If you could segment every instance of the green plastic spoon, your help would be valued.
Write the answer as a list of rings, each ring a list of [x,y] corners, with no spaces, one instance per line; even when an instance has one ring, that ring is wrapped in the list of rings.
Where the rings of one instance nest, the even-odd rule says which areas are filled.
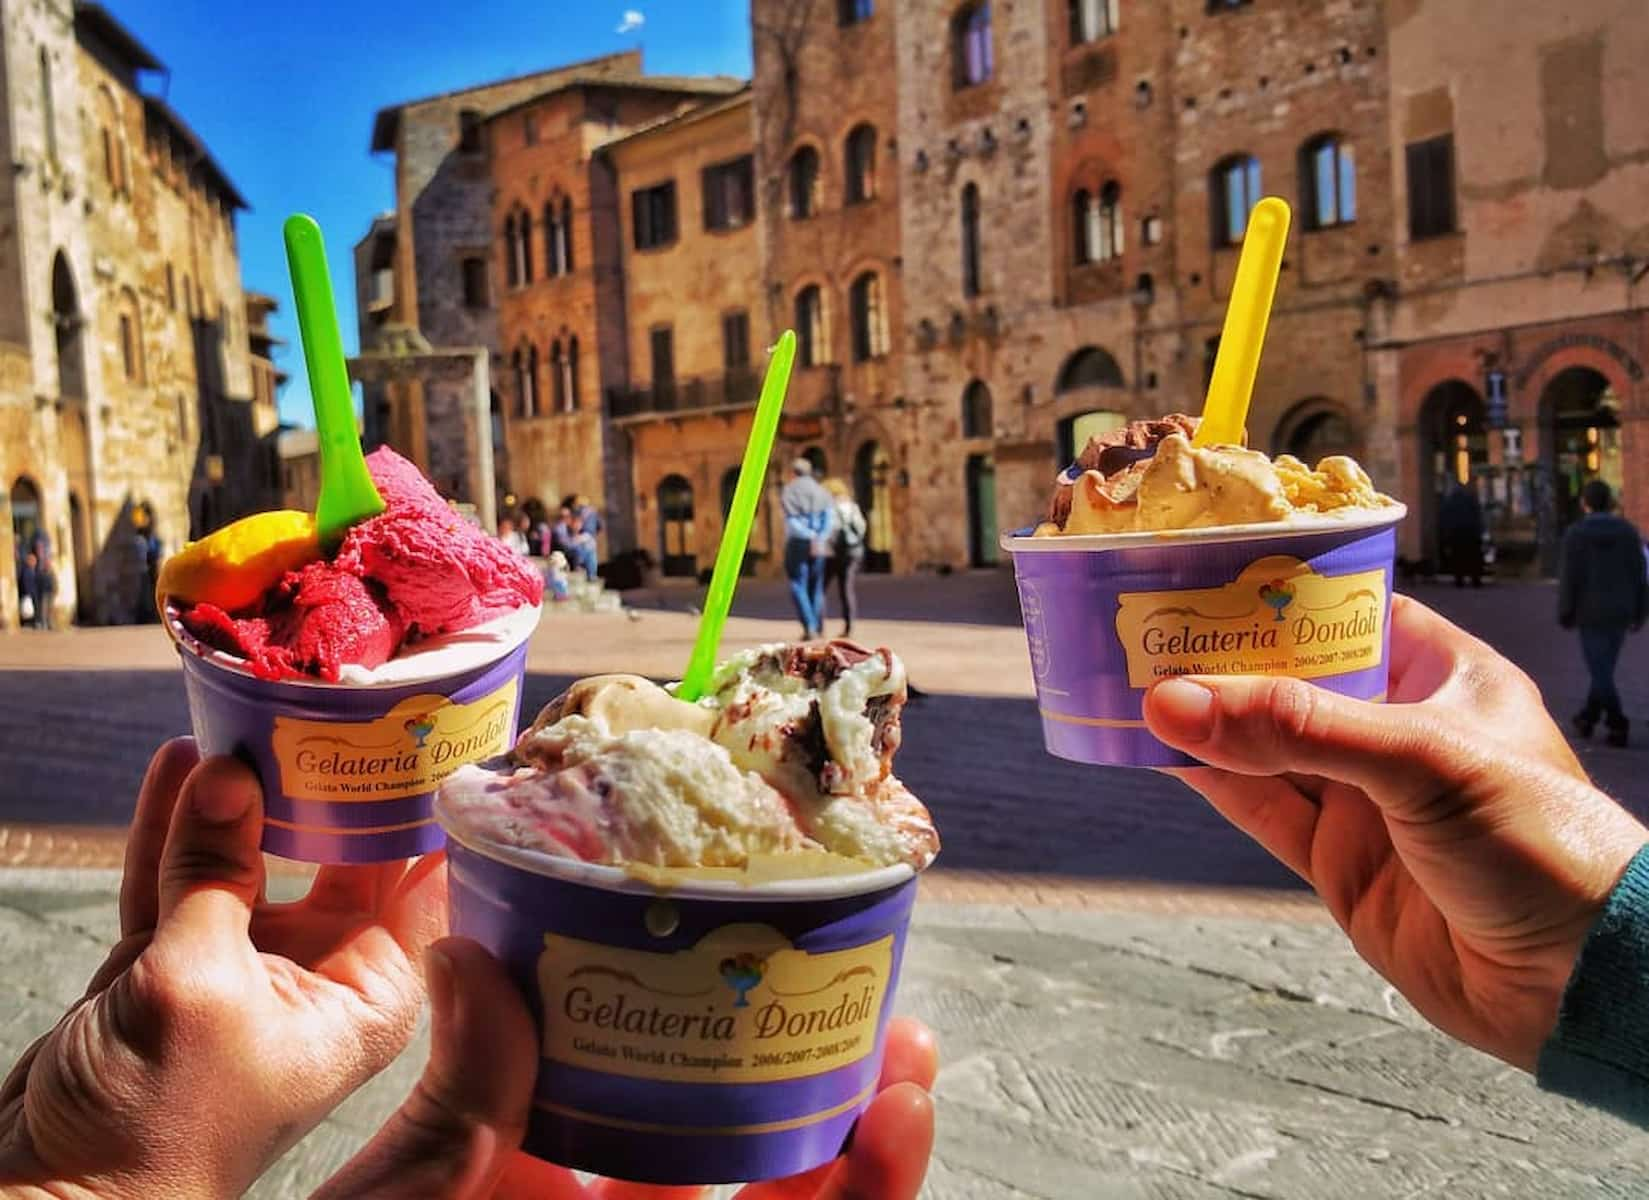
[[[675,692],[678,698],[693,702],[701,698],[714,670],[722,632],[729,613],[762,491],[796,353],[796,333],[787,330],[779,339],[771,355],[709,587],[697,635],[687,669]]]
[[[350,526],[384,511],[386,507],[372,480],[362,452],[322,234],[318,224],[308,215],[294,214],[284,224],[284,238],[318,434],[321,477],[316,512],[317,527],[322,548],[335,547]]]

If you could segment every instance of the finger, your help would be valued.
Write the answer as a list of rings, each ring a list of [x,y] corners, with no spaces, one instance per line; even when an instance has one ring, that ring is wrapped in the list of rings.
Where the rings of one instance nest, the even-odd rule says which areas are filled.
[[[159,917],[155,937],[157,948],[185,938],[193,951],[202,947],[201,938],[218,939],[219,946],[245,942],[253,908],[263,883],[263,861],[260,848],[262,799],[257,777],[243,764],[229,757],[207,759],[190,774],[175,810],[159,871]]]
[[[930,1090],[937,1075],[939,1066],[939,1050],[937,1038],[925,1024],[911,1017],[894,1017],[889,1026],[879,1086],[879,1090],[885,1090],[901,1083],[913,1083],[925,1090]]]
[[[1404,703],[1420,702],[1433,696],[1454,674],[1460,654],[1481,643],[1420,602],[1406,596],[1396,595],[1392,599],[1388,686],[1388,696],[1393,702]]]
[[[491,1191],[486,1194],[489,1200],[592,1200],[591,1193],[572,1171],[518,1151],[507,1160]]]
[[[407,864],[403,861],[363,865],[329,865],[319,867],[309,891],[300,903],[312,911],[349,914],[374,914],[379,912],[406,873]]]
[[[199,753],[192,738],[176,738],[162,745],[152,758],[140,790],[125,849],[119,904],[121,937],[153,928],[158,918],[158,870],[176,802],[187,777],[199,762]]]
[[[700,1186],[672,1186],[647,1184],[605,1179],[597,1179],[587,1189],[587,1194],[598,1200],[700,1200],[707,1195],[708,1188]]]
[[[737,1194],[737,1200],[916,1200],[926,1173],[934,1139],[934,1112],[932,1099],[926,1091],[912,1083],[901,1083],[879,1094],[856,1125],[847,1154],[829,1169],[821,1185],[797,1191],[798,1180],[780,1180],[749,1185]]]
[[[478,1197],[488,1195],[522,1141],[539,1057],[533,1023],[516,988],[503,969],[480,945],[466,939],[448,938],[431,947],[425,957],[432,1011],[430,1059],[414,1090],[373,1139],[316,1194],[323,1197],[394,1196]]]
[[[1204,797],[1228,822],[1253,839],[1308,884],[1315,886],[1311,869],[1311,851],[1321,810],[1317,804],[1303,795],[1293,783],[1281,777],[1255,778],[1209,768],[1177,769],[1169,772]]]
[[[1167,744],[1192,754],[1206,765],[1243,775],[1262,776],[1299,772],[1351,784],[1363,790],[1390,814],[1412,818],[1422,813],[1448,782],[1457,791],[1480,776],[1485,760],[1476,745],[1464,739],[1434,711],[1421,706],[1378,704],[1348,698],[1293,678],[1232,676],[1228,677],[1182,677],[1158,683],[1147,695],[1144,714],[1150,730]]]

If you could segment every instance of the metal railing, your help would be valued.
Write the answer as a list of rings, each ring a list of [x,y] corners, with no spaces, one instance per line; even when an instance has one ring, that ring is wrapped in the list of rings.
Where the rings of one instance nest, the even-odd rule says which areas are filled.
[[[608,415],[615,418],[649,415],[667,415],[711,409],[754,405],[758,397],[760,381],[758,374],[750,369],[714,376],[669,380],[638,388],[612,388],[607,391]]]

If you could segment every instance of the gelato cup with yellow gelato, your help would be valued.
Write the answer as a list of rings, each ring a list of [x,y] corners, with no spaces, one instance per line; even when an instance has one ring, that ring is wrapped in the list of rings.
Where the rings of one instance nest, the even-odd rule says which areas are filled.
[[[1271,674],[1298,677],[1358,698],[1383,700],[1387,680],[1388,627],[1396,526],[1407,510],[1376,490],[1365,471],[1349,457],[1328,457],[1313,468],[1286,454],[1274,459],[1242,446],[1195,446],[1196,419],[1179,414],[1131,424],[1093,439],[1058,480],[1046,520],[1035,527],[1002,536],[1013,559],[1047,749],[1058,756],[1086,763],[1150,767],[1193,765],[1194,760],[1157,742],[1143,724],[1143,694],[1158,680],[1180,674]]]

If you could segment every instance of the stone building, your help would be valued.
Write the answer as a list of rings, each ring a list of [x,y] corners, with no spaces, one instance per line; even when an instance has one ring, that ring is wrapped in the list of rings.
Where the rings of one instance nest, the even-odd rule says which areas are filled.
[[[607,145],[600,154],[614,178],[619,203],[629,385],[608,392],[607,417],[627,438],[637,544],[648,551],[665,575],[696,576],[712,567],[742,460],[771,334],[762,278],[750,92],[745,90],[728,99],[710,102]],[[770,493],[759,508],[746,566],[752,573],[777,574],[783,562],[776,499]],[[660,238],[655,199],[669,190],[673,228]]]
[[[12,166],[0,188],[0,472],[7,512],[0,522],[0,625],[16,624],[15,548],[42,529],[54,546],[57,620],[129,621],[142,614],[149,581],[135,533],[152,528],[167,547],[268,500],[273,460],[254,410],[234,215],[245,203],[202,142],[164,101],[142,90],[142,76],[164,68],[158,59],[98,4],[20,0],[0,12],[0,51],[4,62],[5,154]]]
[[[1399,492],[1415,512],[1402,534],[1409,557],[1436,557],[1436,498],[1457,479],[1479,492],[1501,564],[1554,566],[1561,530],[1577,516],[1579,485],[1597,475],[1622,492],[1626,516],[1649,529],[1649,307],[1649,117],[1649,7],[1631,0],[1593,0],[1562,6],[1399,0],[1389,3],[1394,220],[1400,268],[1376,303],[1376,373],[1381,423],[1396,437]]]
[[[754,0],[751,7],[754,75],[755,167],[762,212],[762,264],[770,329],[796,328],[800,348],[776,457],[811,457],[822,474],[849,480],[868,521],[866,570],[911,569],[921,557],[904,510],[911,491],[917,433],[915,415],[905,401],[903,371],[906,320],[901,265],[900,205],[905,154],[898,131],[901,80],[895,30],[907,6],[861,0]]]
[[[535,498],[553,509],[561,498],[579,494],[608,515],[604,551],[634,546],[629,448],[621,430],[605,419],[603,396],[628,389],[631,376],[626,323],[625,247],[632,245],[629,206],[653,202],[657,227],[645,230],[662,247],[676,240],[679,194],[688,190],[688,180],[656,179],[644,200],[622,193],[600,149],[614,141],[740,88],[738,80],[652,76],[614,79],[574,74],[490,116],[484,133],[492,182],[492,282],[503,361],[501,431],[508,461],[500,476],[520,502]]]

